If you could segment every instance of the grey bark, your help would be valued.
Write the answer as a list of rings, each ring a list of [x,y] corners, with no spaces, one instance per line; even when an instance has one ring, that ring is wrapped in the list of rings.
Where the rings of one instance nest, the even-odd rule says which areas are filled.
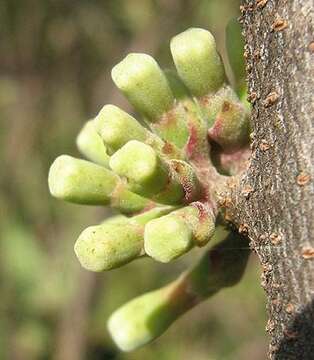
[[[243,29],[246,42],[245,55],[247,59],[247,65],[250,99],[254,103],[252,117],[254,137],[252,145],[252,156],[249,169],[236,187],[232,187],[229,194],[233,202],[227,213],[242,232],[247,232],[253,249],[258,254],[262,267],[262,284],[267,294],[269,319],[266,328],[270,335],[269,358],[274,359],[314,359],[314,235],[313,196],[314,191],[313,156],[313,116],[314,112],[313,91],[314,68],[313,2],[312,0],[245,0],[241,8]]]

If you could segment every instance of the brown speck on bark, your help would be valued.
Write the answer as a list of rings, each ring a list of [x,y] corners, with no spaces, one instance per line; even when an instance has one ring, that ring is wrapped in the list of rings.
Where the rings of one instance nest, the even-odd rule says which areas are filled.
[[[289,314],[290,314],[294,313],[295,309],[293,304],[291,303],[290,303],[285,307],[285,311]]]
[[[272,354],[278,351],[279,347],[276,345],[270,345],[269,348],[269,352]]]
[[[277,290],[281,288],[281,285],[278,283],[273,283],[272,285],[273,289],[276,289]]]
[[[251,103],[252,104],[254,104],[256,102],[257,96],[256,92],[252,92],[248,95],[247,100],[247,101]]]
[[[246,67],[247,74],[248,73],[250,73],[252,71],[253,67],[251,64],[247,64]]]
[[[309,43],[308,47],[309,51],[313,52],[314,54],[314,41],[313,41]]]
[[[236,183],[235,179],[231,178],[229,180],[228,178],[227,185],[229,189],[235,189],[237,185],[237,181]]]
[[[270,236],[270,240],[273,245],[278,245],[282,240],[281,236],[275,233],[272,233]]]
[[[261,151],[265,151],[269,150],[270,146],[266,140],[264,139],[262,139],[260,144],[259,147]]]
[[[265,107],[269,107],[276,103],[277,102],[279,98],[279,94],[275,91],[273,91],[268,94],[263,102],[263,104]]]
[[[303,247],[302,250],[302,257],[307,260],[312,259],[314,259],[314,247],[309,247],[309,246],[307,247]]]
[[[259,60],[260,58],[260,50],[256,49],[258,50],[254,50],[253,55],[253,56],[255,60]]]
[[[306,172],[301,172],[297,177],[297,183],[299,186],[303,186],[307,184],[310,180],[310,175],[305,173]]]
[[[266,240],[267,236],[264,234],[263,234],[259,236],[259,240],[260,242],[264,242]]]
[[[269,0],[256,0],[256,7],[259,8],[263,8],[266,4],[268,1]]]
[[[298,333],[296,331],[288,330],[290,329],[285,329],[283,332],[286,338],[287,338],[291,340],[296,339],[298,337]]]
[[[227,208],[231,206],[231,203],[232,201],[230,197],[223,197],[219,199],[218,200],[219,204],[223,207],[227,207]]]
[[[281,31],[287,28],[288,26],[288,25],[287,21],[281,18],[277,18],[273,24],[272,25],[272,29],[277,32]]]
[[[249,229],[248,224],[244,223],[242,223],[241,225],[240,223],[239,230],[238,228],[239,233],[245,235],[243,234],[247,234]]]
[[[276,298],[272,300],[272,304],[274,307],[275,309],[276,307],[276,311],[280,310],[282,304],[280,300],[281,299]]]
[[[242,190],[241,192],[245,198],[249,198],[250,194],[253,192],[253,188],[249,185],[245,185]]]
[[[266,328],[265,328],[267,332],[272,333],[270,332],[274,331],[275,326],[274,322],[270,319],[269,319],[266,325]]]

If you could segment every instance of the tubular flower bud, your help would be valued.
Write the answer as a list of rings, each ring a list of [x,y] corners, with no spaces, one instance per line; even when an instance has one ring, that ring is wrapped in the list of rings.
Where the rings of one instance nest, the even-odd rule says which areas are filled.
[[[146,253],[153,258],[161,262],[168,262],[182,255],[191,249],[194,245],[202,246],[206,244],[214,233],[214,217],[212,213],[208,211],[199,202],[199,206],[188,206],[172,212],[167,215],[151,221],[145,226],[144,240]]]
[[[100,166],[87,161],[78,159],[66,155],[62,155],[56,159],[52,165],[49,172],[49,187],[52,195],[60,199],[81,204],[89,204],[106,205],[110,203],[110,195],[113,191],[119,181],[118,176],[106,169]]]
[[[170,85],[166,77],[155,60],[147,54],[130,54],[112,70],[112,77],[115,83],[137,110],[144,115],[152,130],[166,141],[182,149],[188,138],[188,131],[185,119],[185,114],[180,103],[176,104]]]
[[[202,29],[190,29],[173,38],[171,42],[171,50],[176,67],[181,78],[194,96],[196,97],[201,109],[203,116],[211,128],[216,120],[214,128],[209,133],[210,137],[225,149],[228,150],[242,146],[248,143],[248,111],[241,103],[237,96],[229,86],[224,85],[225,79],[223,65],[217,52],[214,38],[209,32]],[[228,108],[228,113],[220,110]]]
[[[200,96],[217,91],[223,84],[225,80],[225,75],[223,66],[219,55],[216,48],[216,44],[214,38],[209,31],[197,28],[191,28],[176,36],[171,41],[170,46],[172,55],[179,75],[187,87],[194,96]]]
[[[124,60],[123,60],[112,69],[112,76],[113,80],[117,86],[123,93],[134,107],[147,118],[151,121],[153,121],[173,106],[174,98],[166,78],[156,61],[150,55],[135,53],[133,53],[126,56]]]
[[[132,140],[144,141],[147,136],[146,134],[147,130],[135,119],[127,113],[123,111],[117,107],[113,105],[105,105],[101,110],[97,116],[95,120],[96,124],[96,128],[101,137],[105,143],[111,150],[113,153],[119,149],[129,141]]]
[[[126,217],[119,217],[115,220],[111,220],[100,225],[89,227],[83,231],[76,242],[74,249],[77,256],[82,266],[88,270],[95,271],[102,271],[109,270],[113,268],[121,266],[132,260],[140,255],[142,251],[143,237],[142,232],[144,228],[134,221],[130,220]]]
[[[181,158],[182,156],[180,150],[175,146],[170,144],[166,144],[162,139],[145,128],[134,118],[124,111],[113,105],[105,105],[95,119],[95,127],[101,137],[112,153],[116,152],[118,150],[124,145],[131,140],[137,140],[151,146],[157,153],[166,158]]]
[[[108,219],[99,225],[89,227],[83,231],[76,242],[74,249],[77,256],[82,266],[91,271],[104,271],[119,267],[144,254],[143,245],[144,226],[148,221],[171,211],[172,207],[161,207],[149,211],[141,215],[130,218],[123,216],[117,216]]]
[[[241,278],[247,262],[249,250],[243,250],[243,240],[234,234],[230,234],[225,240],[210,250],[205,255],[194,268],[180,276],[177,280],[162,288],[145,294],[132,300],[113,313],[109,319],[108,324],[108,328],[112,337],[121,350],[126,351],[131,351],[150,342],[165,332],[172,323],[179,317],[198,304],[216,293],[223,288],[231,286],[237,283]]]
[[[127,178],[131,189],[135,192],[159,202],[163,203],[174,204],[179,203],[184,197],[184,190],[178,179],[174,173],[169,172],[169,167],[156,153],[151,147],[135,140],[129,142],[125,145],[112,156],[110,160],[110,167],[118,174]]]
[[[48,181],[51,194],[57,198],[67,201],[79,204],[98,205],[119,204],[119,208],[123,211],[127,212],[131,210],[139,211],[148,205],[149,201],[138,196],[127,190],[118,176],[111,171],[93,163],[66,155],[60,155],[50,167]]]
[[[208,132],[209,138],[219,144],[224,150],[231,151],[236,150],[248,144],[249,128],[249,112],[247,109],[238,98],[236,94],[230,86],[223,86],[216,94],[205,96],[199,99],[199,103],[203,116],[207,119],[208,127]]]
[[[109,161],[109,157],[107,154],[106,148],[102,140],[96,131],[95,126],[94,120],[89,120],[83,127],[78,136],[76,141],[79,151],[89,160],[95,163],[103,166],[108,167]]]
[[[236,150],[242,147],[247,144],[248,140],[249,132],[249,127],[248,114],[242,103],[238,102],[236,103],[225,100],[222,105],[221,109],[217,115],[215,121],[213,125],[208,131],[209,138],[213,140],[226,150],[230,149],[232,151]]]

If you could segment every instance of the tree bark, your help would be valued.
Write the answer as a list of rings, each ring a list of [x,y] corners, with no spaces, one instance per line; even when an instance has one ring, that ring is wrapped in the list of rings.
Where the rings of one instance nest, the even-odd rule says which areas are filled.
[[[312,122],[314,110],[312,95],[314,74],[313,61],[314,56],[313,13],[313,4],[311,0],[245,0],[241,8],[242,14],[241,18],[246,42],[245,55],[247,62],[249,97],[253,105],[252,124],[253,130],[252,155],[249,168],[238,184],[231,184],[229,197],[232,201],[227,213],[228,217],[239,227],[240,232],[246,232],[250,238],[252,248],[258,254],[262,267],[262,284],[267,294],[269,319],[266,328],[270,335],[269,358],[274,359],[314,359],[314,255],[313,178],[313,127]]]

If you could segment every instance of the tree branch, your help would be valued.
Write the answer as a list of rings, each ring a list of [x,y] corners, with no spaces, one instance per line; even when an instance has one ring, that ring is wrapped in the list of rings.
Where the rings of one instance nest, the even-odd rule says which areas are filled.
[[[312,359],[314,348],[314,266],[313,177],[313,122],[314,104],[312,98],[314,73],[313,60],[313,14],[311,1],[301,0],[278,1],[274,0],[246,0],[241,8],[242,12],[242,21],[246,43],[245,54],[247,65],[250,99],[253,104],[252,124],[254,133],[250,167],[237,186],[231,186],[227,212],[227,217],[237,224],[241,232],[247,232],[253,249],[259,256],[262,266],[262,285],[267,293],[269,318],[266,329],[271,335],[270,352],[270,359]]]

